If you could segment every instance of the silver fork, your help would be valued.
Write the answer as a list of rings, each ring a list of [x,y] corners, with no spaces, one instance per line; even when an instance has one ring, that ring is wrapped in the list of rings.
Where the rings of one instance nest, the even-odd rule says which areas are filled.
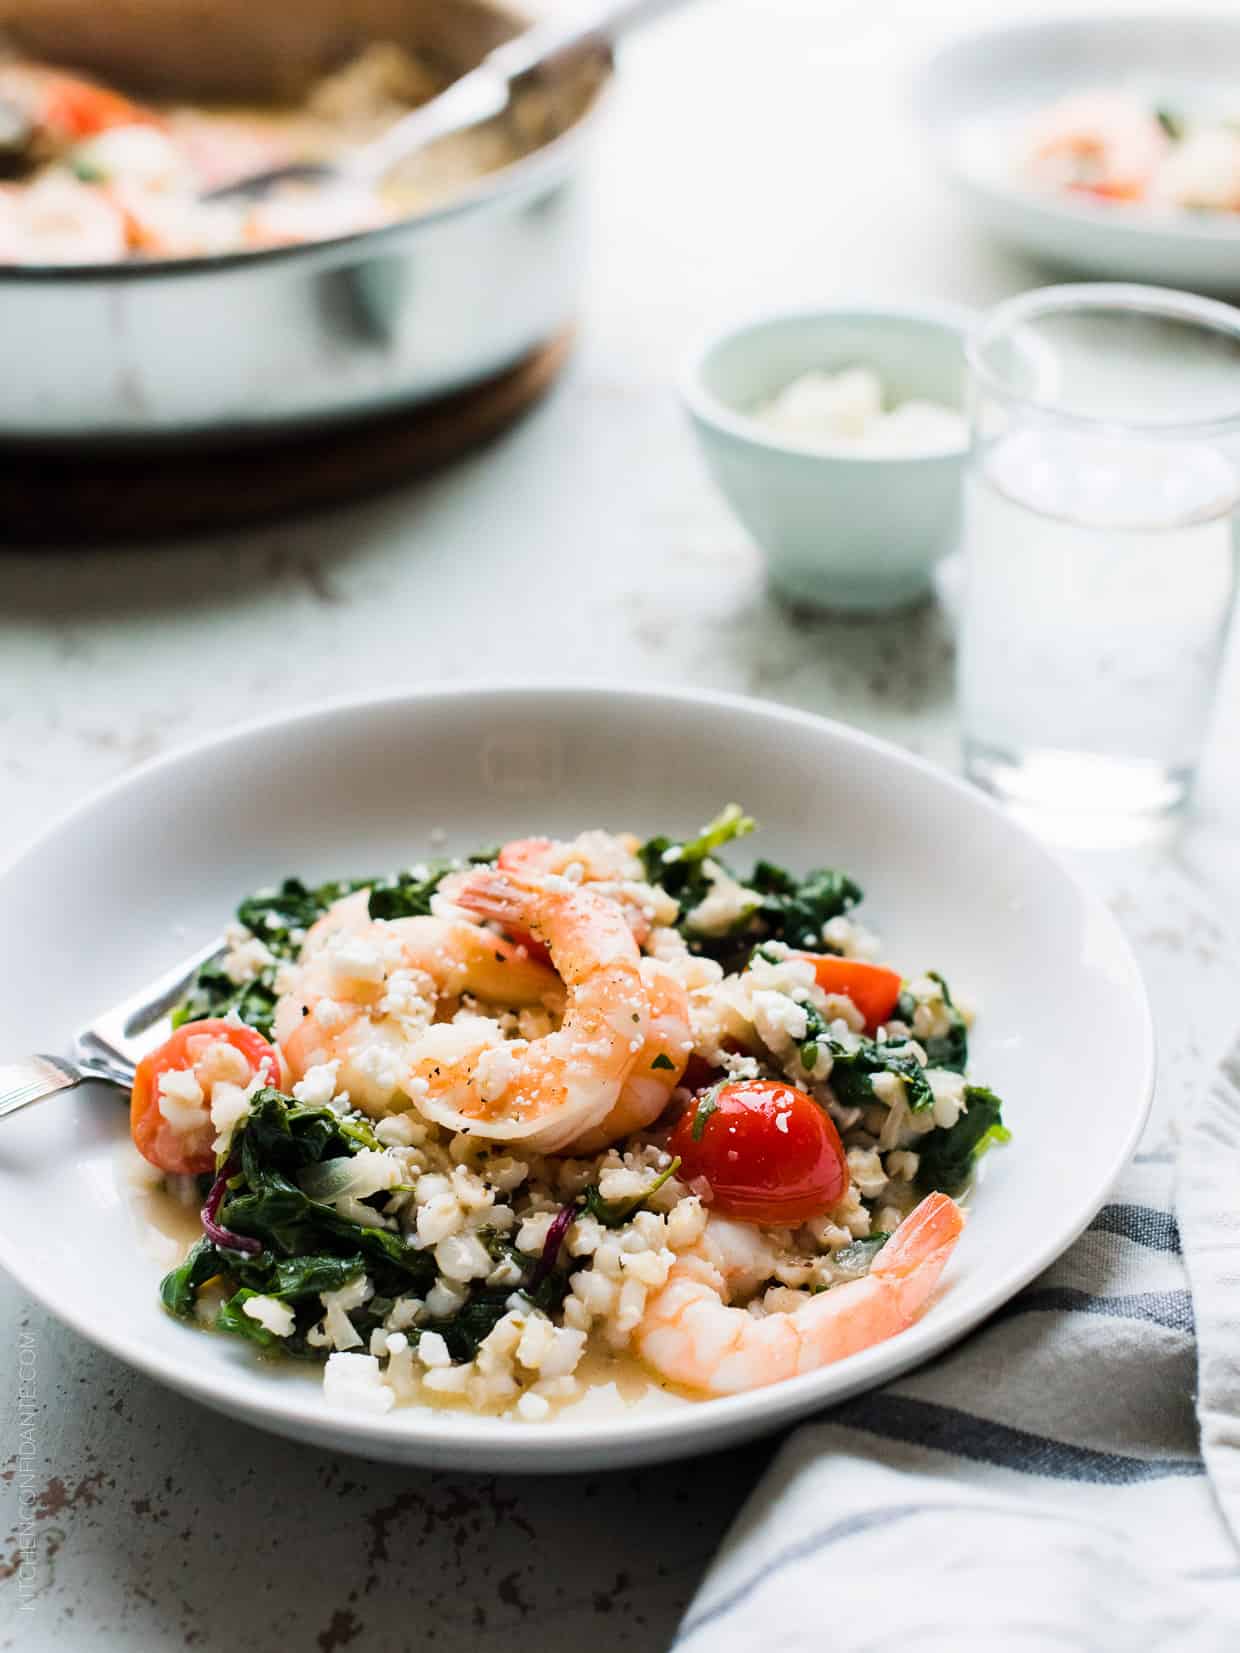
[[[44,1053],[0,1066],[0,1118],[88,1080],[98,1080],[126,1090],[131,1088],[137,1063],[167,1037],[169,1012],[181,1001],[201,966],[222,954],[226,943],[217,938],[81,1029],[74,1038],[72,1060]]]

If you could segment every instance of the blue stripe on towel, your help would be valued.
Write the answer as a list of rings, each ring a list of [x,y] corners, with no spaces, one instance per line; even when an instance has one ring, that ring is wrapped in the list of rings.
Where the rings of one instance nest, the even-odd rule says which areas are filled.
[[[1174,1218],[1169,1212],[1138,1204],[1112,1204],[1103,1207],[1089,1227],[1091,1231],[1120,1235],[1155,1250],[1178,1254],[1181,1250],[1179,1231]]]
[[[1027,1290],[1004,1306],[992,1318],[993,1323],[1027,1312],[1076,1312],[1116,1318],[1141,1320],[1192,1336],[1195,1329],[1191,1295],[1188,1289],[1128,1294],[1100,1295],[1069,1287],[1047,1287]]]
[[[889,1393],[875,1393],[844,1404],[829,1415],[832,1423],[1028,1474],[1066,1480],[1121,1485],[1166,1478],[1203,1475],[1205,1469],[1199,1459],[1145,1459],[1076,1446],[1008,1426],[940,1404]]]

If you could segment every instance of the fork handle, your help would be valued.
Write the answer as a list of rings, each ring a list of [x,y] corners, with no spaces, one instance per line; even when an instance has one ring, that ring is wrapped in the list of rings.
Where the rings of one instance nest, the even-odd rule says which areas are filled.
[[[134,1076],[119,1065],[100,1060],[74,1063],[58,1057],[35,1056],[18,1063],[0,1064],[0,1119],[60,1092],[70,1089],[87,1080],[99,1080],[129,1090]]]

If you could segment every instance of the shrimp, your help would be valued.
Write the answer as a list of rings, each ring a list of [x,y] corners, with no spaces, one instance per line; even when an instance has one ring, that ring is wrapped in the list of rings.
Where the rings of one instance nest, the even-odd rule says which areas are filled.
[[[509,1006],[557,1009],[564,990],[554,971],[525,956],[520,948],[473,922],[419,916],[383,921],[369,918],[369,891],[361,890],[334,903],[307,933],[299,963],[287,971],[273,1021],[276,1038],[294,1077],[303,1078],[311,1067],[337,1061],[336,1086],[361,1110],[375,1114],[410,1105],[405,1083],[418,1039],[437,1016],[456,1011],[463,994]]]
[[[545,945],[566,987],[563,1025],[538,1039],[501,1042],[496,1025],[479,1018],[429,1028],[419,1042],[409,1089],[418,1110],[437,1123],[490,1140],[517,1141],[538,1152],[556,1152],[608,1116],[646,1043],[650,1017],[634,934],[613,902],[560,878],[481,868],[453,896],[459,907],[515,930],[528,932]]]
[[[43,264],[81,264],[118,262],[126,257],[128,248],[123,215],[98,188],[77,181],[71,174],[50,170],[28,188],[6,187],[0,190],[0,263]]]
[[[515,840],[506,843],[499,854],[498,867],[519,877],[526,872],[561,875],[573,883],[585,885],[617,902],[641,947],[645,945],[654,925],[674,922],[677,912],[676,902],[663,891],[647,882],[638,854],[639,840],[631,834],[616,835],[599,830],[590,830],[569,841],[535,838]]]
[[[650,1300],[634,1338],[638,1354],[660,1377],[706,1394],[723,1395],[763,1386],[822,1367],[882,1341],[908,1328],[922,1314],[962,1231],[965,1213],[946,1195],[933,1192],[908,1215],[878,1255],[867,1277],[835,1286],[793,1310],[756,1317],[726,1301],[727,1288],[745,1274],[752,1287],[754,1269],[736,1230],[743,1226],[712,1217],[698,1246],[678,1258],[665,1285]]]
[[[642,958],[639,969],[646,992],[650,1018],[646,1040],[614,1106],[601,1123],[572,1143],[566,1151],[576,1154],[593,1153],[653,1123],[665,1109],[685,1070],[694,1037],[690,1026],[688,996],[678,977],[665,965],[652,958]]]
[[[1052,106],[1035,125],[1029,141],[1029,165],[1035,177],[1054,188],[1064,188],[1110,199],[1134,201],[1144,198],[1168,149],[1168,140],[1157,119],[1140,102],[1120,92],[1093,91],[1071,95]]]

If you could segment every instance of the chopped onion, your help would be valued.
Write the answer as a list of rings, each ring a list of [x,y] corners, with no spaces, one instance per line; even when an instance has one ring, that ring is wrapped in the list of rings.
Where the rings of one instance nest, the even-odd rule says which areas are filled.
[[[307,1197],[317,1202],[330,1203],[343,1199],[362,1199],[397,1186],[402,1180],[403,1170],[399,1161],[389,1153],[363,1148],[355,1155],[331,1159],[305,1168],[298,1175],[298,1184]]]

